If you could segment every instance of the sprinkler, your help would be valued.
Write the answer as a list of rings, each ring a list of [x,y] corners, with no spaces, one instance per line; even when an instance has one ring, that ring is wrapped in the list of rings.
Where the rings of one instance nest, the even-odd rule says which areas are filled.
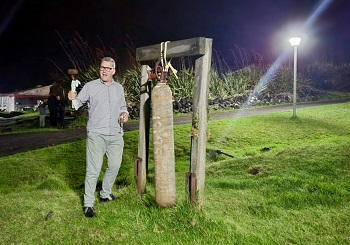
[[[216,150],[216,153],[219,154],[225,155],[230,157],[233,158],[234,158],[234,156],[224,152],[220,150]]]

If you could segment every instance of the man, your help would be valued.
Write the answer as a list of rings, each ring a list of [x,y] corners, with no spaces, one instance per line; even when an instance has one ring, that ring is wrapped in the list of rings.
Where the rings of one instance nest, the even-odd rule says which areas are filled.
[[[63,101],[59,95],[57,97],[58,112],[60,119],[60,126],[63,130],[64,127],[64,123],[65,111],[65,105]]]
[[[43,100],[39,100],[39,102],[36,106],[36,107],[39,112],[39,127],[40,127],[44,128],[45,126],[46,109],[46,105],[48,105]]]
[[[50,117],[50,123],[51,127],[57,127],[57,118],[58,108],[57,99],[55,95],[51,92],[50,93],[47,104],[48,104],[49,111]]]
[[[122,123],[128,122],[128,113],[123,89],[122,85],[114,81],[113,76],[115,73],[115,61],[110,57],[105,57],[101,60],[99,72],[100,78],[86,83],[78,95],[75,91],[70,91],[68,95],[69,100],[73,100],[79,107],[88,102],[88,114],[86,150],[86,167],[85,188],[83,210],[86,217],[95,217],[96,213],[93,207],[94,206],[96,185],[101,169],[105,153],[109,162],[103,179],[102,188],[99,194],[101,202],[105,202],[112,201],[116,199],[112,192],[112,188],[119,170],[122,158],[124,144]]]

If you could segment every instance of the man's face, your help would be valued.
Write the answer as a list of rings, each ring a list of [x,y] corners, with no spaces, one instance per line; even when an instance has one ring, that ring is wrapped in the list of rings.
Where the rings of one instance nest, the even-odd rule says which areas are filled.
[[[112,78],[115,73],[115,69],[113,67],[112,62],[106,61],[102,61],[101,65],[100,66],[100,77],[103,82],[111,82],[112,80]]]

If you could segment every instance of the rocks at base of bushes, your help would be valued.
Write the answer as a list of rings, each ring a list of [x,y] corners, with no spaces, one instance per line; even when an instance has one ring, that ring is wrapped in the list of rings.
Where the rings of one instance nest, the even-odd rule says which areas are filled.
[[[219,98],[209,99],[208,104],[209,109],[217,110],[222,109],[240,109],[245,105],[254,106],[273,105],[285,103],[292,103],[293,99],[293,94],[288,92],[274,94],[266,92],[267,93],[256,95],[250,95],[252,91],[247,91],[247,94],[237,94],[231,97],[227,98]],[[187,98],[181,98],[183,99],[173,101],[173,109],[174,113],[191,113],[193,104],[191,99]],[[300,91],[297,95],[297,102],[301,102],[314,101],[318,100],[325,95],[325,92],[319,91]],[[128,106],[129,115],[130,119],[134,119],[139,117],[139,103],[130,103]]]

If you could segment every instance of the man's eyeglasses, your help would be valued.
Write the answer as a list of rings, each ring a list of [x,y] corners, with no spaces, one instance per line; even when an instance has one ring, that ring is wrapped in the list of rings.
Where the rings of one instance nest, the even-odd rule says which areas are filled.
[[[107,71],[109,72],[114,68],[110,67],[101,66],[100,69],[100,71]]]

